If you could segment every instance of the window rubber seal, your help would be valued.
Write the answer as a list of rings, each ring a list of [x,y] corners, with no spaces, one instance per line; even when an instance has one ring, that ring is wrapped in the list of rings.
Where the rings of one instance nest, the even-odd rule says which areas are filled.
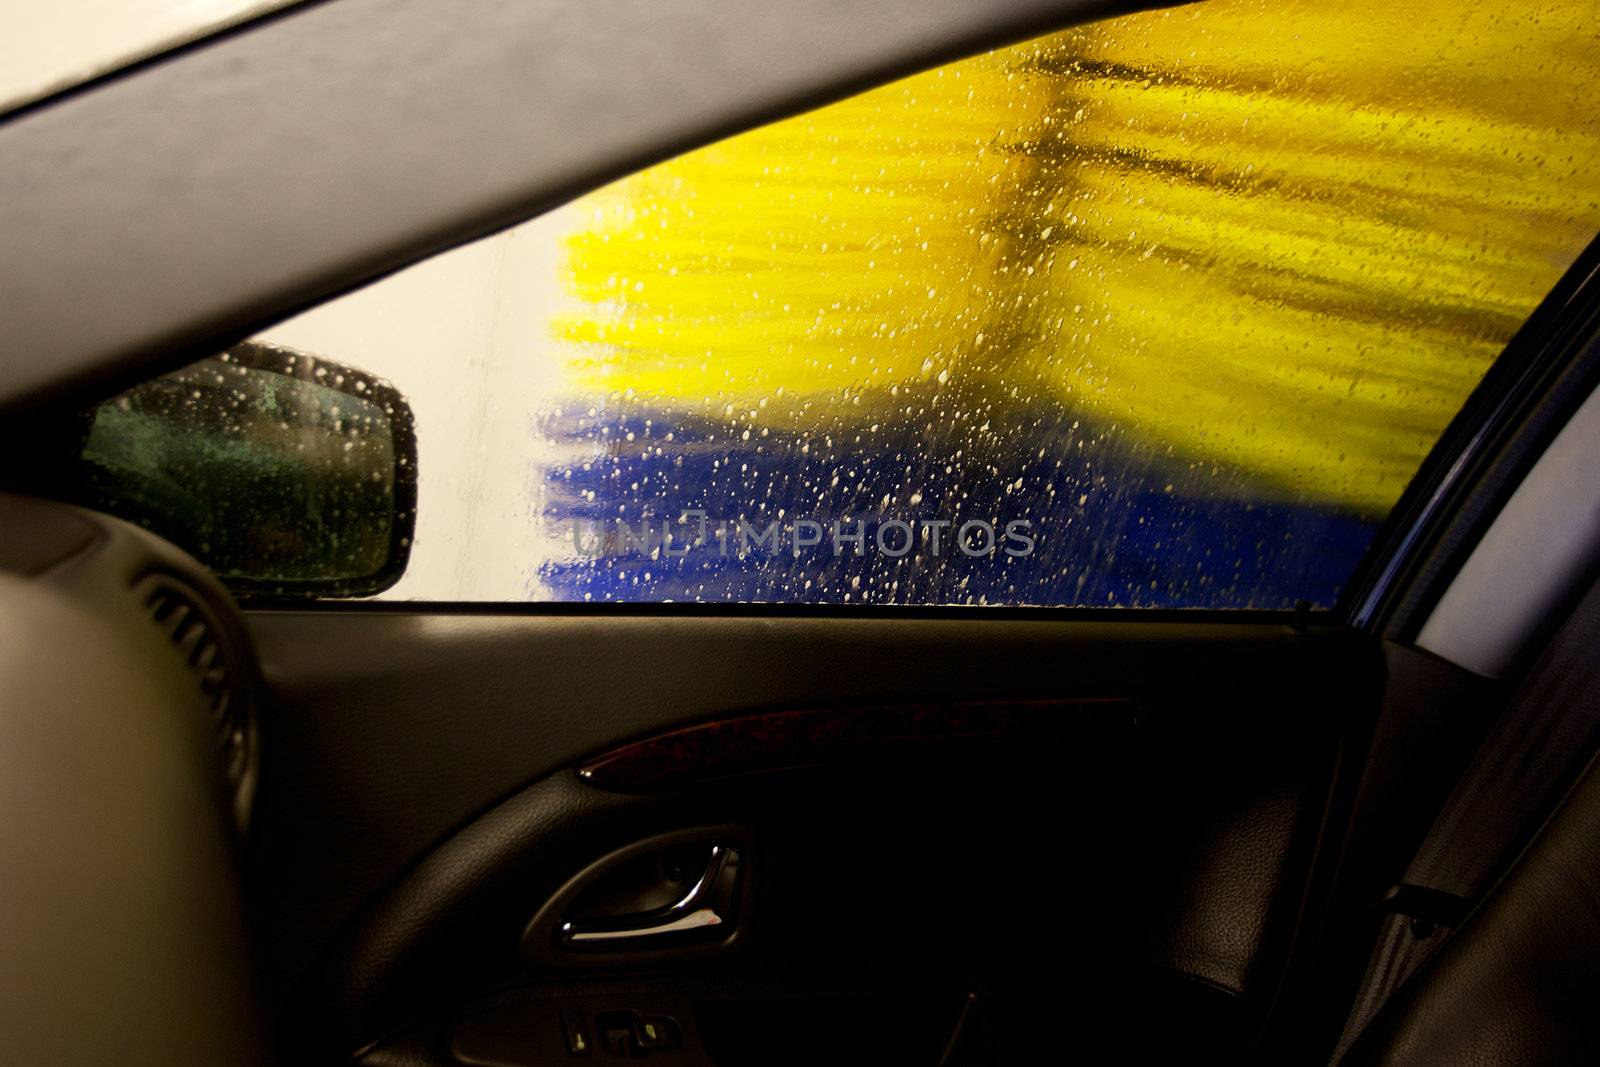
[[[1431,609],[1510,495],[1600,379],[1600,238],[1595,237],[1505,347],[1431,451],[1382,527],[1334,611],[1343,622],[1405,643],[1415,637]]]

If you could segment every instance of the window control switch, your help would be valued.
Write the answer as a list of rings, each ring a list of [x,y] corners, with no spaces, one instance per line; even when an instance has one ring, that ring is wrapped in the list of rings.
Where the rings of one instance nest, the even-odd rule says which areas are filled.
[[[569,1011],[561,1014],[568,1054],[576,1058],[591,1055],[594,1042],[583,1013]]]
[[[682,1044],[682,1035],[677,1023],[670,1017],[659,1015],[641,1015],[636,1018],[634,1025],[635,1038],[640,1048],[648,1050],[666,1050],[679,1048]]]

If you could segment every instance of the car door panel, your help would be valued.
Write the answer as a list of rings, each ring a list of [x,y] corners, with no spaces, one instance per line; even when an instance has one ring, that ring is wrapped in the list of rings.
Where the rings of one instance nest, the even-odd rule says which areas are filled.
[[[1285,975],[1298,916],[1318,901],[1331,859],[1320,837],[1345,802],[1341,760],[1364,744],[1383,671],[1373,643],[1344,631],[1264,622],[1107,622],[1039,618],[752,617],[736,614],[503,615],[348,612],[256,612],[251,619],[273,703],[263,723],[265,761],[277,775],[261,785],[254,852],[263,939],[309,1041],[354,1050],[411,1039],[447,1058],[449,1026],[484,995],[550,996],[576,981],[574,971],[527,959],[517,947],[525,924],[565,880],[600,856],[653,834],[726,822],[748,827],[758,847],[749,886],[750,930],[736,952],[678,965],[620,959],[587,982],[650,975],[670,992],[692,978],[707,1005],[774,983],[792,996],[851,986],[889,997],[924,987],[978,994],[997,1031],[1026,1045],[1066,997],[1085,1036],[1126,1032],[1131,1014],[1200,1020],[1222,1046],[1249,1040]],[[576,770],[663,734],[680,777],[595,785]],[[737,774],[681,740],[684,727],[716,721],[752,772]],[[771,722],[811,720],[816,742],[798,744]],[[826,741],[851,729],[862,745]]]

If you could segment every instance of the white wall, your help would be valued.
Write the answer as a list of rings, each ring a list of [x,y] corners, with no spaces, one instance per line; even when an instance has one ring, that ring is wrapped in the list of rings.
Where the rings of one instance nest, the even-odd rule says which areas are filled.
[[[389,379],[412,404],[417,423],[419,500],[416,539],[408,572],[386,598],[499,600],[542,597],[533,571],[553,546],[543,543],[538,520],[545,449],[533,431],[538,408],[554,399],[558,384],[558,361],[548,324],[561,299],[557,274],[560,238],[571,213],[560,210],[518,228],[430,260],[267,330],[261,338],[360,368]]]

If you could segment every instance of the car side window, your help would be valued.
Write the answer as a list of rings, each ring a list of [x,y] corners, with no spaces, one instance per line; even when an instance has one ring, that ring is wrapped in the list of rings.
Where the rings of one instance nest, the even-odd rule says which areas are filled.
[[[1600,228],[1600,61],[1589,3],[1467,0],[1217,0],[1080,27],[935,69],[660,163],[514,229],[442,256],[269,329],[256,342],[387,378],[415,411],[416,527],[405,572],[383,597],[440,601],[657,601],[1270,609],[1332,605],[1410,479],[1506,343]]]

